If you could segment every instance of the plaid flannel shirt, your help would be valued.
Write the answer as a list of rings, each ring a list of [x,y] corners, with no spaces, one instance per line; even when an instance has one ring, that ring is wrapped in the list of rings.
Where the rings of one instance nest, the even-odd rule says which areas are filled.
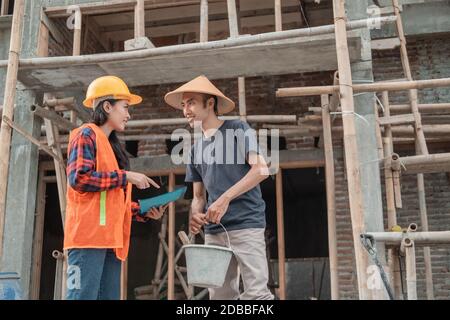
[[[71,150],[68,156],[68,162],[66,171],[70,187],[79,192],[99,192],[118,188],[122,188],[126,189],[127,183],[125,170],[120,170],[108,172],[100,172],[95,170],[96,162],[96,142],[95,132],[89,128],[84,128],[71,142]],[[141,222],[145,222],[149,220],[139,215],[140,207],[138,203],[132,201],[131,206],[133,220]]]

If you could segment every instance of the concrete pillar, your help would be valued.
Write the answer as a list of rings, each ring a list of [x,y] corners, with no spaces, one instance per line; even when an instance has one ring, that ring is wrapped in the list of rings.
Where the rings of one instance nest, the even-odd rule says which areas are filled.
[[[28,298],[30,279],[35,209],[37,185],[38,161],[38,148],[13,130],[10,159],[4,233],[3,252],[0,263],[0,272],[17,272],[21,278],[21,287],[24,299]],[[32,91],[23,90],[18,83],[18,90],[15,103],[14,122],[36,137],[40,137],[41,120],[33,116],[29,111],[30,104],[34,103],[36,97]],[[39,1],[27,1],[25,10],[23,36],[22,51],[21,58],[31,57],[35,54],[39,15]]]

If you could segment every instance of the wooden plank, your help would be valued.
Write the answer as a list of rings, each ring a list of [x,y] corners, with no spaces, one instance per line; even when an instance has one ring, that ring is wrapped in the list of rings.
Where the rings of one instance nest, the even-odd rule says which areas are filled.
[[[324,95],[321,97],[323,126],[323,136],[325,160],[325,174],[327,205],[328,240],[330,268],[331,300],[339,300],[339,290],[338,267],[337,242],[336,225],[335,184],[334,157],[333,151],[331,125],[331,120],[329,106],[329,100],[328,95]]]
[[[51,36],[58,42],[56,43],[62,44],[64,41],[64,37],[59,30],[54,24],[48,17],[45,13],[46,12],[42,11],[41,18],[41,23],[42,23],[47,27],[50,32]],[[44,55],[47,56],[48,54]]]
[[[279,169],[276,175],[276,197],[277,219],[277,235],[278,257],[278,264],[279,280],[278,278],[279,287],[278,292],[280,300],[286,300],[286,281],[285,258],[285,247],[284,224],[284,220],[283,197],[283,190],[282,169]]]
[[[171,202],[169,205],[168,231],[168,245],[169,249],[168,256],[168,291],[167,300],[174,300],[175,298],[175,263],[174,259],[175,251],[175,203]],[[169,177],[168,191],[170,192],[174,190],[175,186],[175,174],[170,172]]]
[[[349,200],[352,225],[355,258],[356,262],[356,272],[358,284],[359,298],[363,300],[369,299],[371,295],[368,288],[367,275],[368,257],[361,244],[360,239],[360,235],[365,230],[364,213],[364,207],[362,191],[360,165],[358,154],[355,121],[353,92],[349,50],[347,43],[347,35],[345,5],[345,0],[333,0],[333,7],[335,26],[335,39],[337,44],[336,49],[338,62],[339,78],[339,87],[342,112],[346,114],[343,119],[345,156],[346,164]]]
[[[36,198],[36,210],[34,227],[33,240],[31,275],[30,294],[30,300],[39,300],[40,288],[40,284],[42,261],[43,236],[44,230],[45,211],[46,195],[46,183],[44,179],[45,173],[41,165],[39,169],[38,184]]]

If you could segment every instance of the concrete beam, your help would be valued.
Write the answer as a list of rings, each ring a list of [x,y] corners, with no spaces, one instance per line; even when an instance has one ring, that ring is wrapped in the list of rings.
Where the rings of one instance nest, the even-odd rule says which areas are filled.
[[[450,32],[450,0],[438,1],[407,1],[401,1],[403,9],[401,13],[404,26],[405,36],[412,36]],[[394,23],[393,25],[385,25],[381,30],[372,30],[371,35],[373,39],[380,38],[393,37],[397,35]]]
[[[177,174],[185,174],[185,165],[174,165],[169,155],[163,155],[165,156],[143,157],[134,158],[130,159],[131,170],[144,173],[150,176],[168,175],[171,171]],[[303,168],[320,167],[324,166],[324,155],[322,149],[312,149],[310,150],[281,150],[279,156],[280,167],[288,169],[299,168]]]

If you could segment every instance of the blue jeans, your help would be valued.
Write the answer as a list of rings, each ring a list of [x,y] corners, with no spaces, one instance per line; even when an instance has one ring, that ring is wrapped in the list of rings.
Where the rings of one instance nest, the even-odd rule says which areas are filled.
[[[67,285],[67,291],[66,300],[120,300],[120,287],[121,261],[115,255],[112,249],[89,249],[68,249],[68,256]]]

